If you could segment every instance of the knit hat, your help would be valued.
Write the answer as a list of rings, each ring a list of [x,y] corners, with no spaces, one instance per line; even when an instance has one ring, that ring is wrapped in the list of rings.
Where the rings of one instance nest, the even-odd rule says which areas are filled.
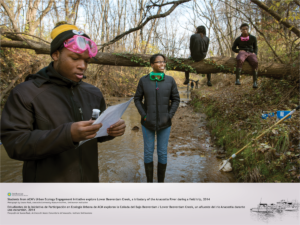
[[[81,35],[90,39],[90,37],[81,31],[80,31],[78,27],[74,25],[67,24],[67,22],[63,21],[57,23],[51,33],[51,40],[52,38],[50,56],[52,56],[52,55],[64,42],[65,41],[71,38],[75,35]]]

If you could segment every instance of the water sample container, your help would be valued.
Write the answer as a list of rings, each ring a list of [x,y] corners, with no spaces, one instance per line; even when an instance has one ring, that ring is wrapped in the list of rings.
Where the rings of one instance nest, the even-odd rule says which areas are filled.
[[[92,114],[92,120],[96,120],[99,116],[101,111],[98,109],[93,109]]]

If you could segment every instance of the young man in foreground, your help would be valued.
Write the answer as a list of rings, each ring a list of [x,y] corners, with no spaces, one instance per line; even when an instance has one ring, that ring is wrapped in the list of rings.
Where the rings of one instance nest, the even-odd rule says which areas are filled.
[[[103,96],[99,89],[82,81],[90,58],[97,54],[97,48],[95,43],[75,26],[64,23],[56,25],[51,34],[51,52],[52,62],[36,74],[28,76],[25,82],[18,85],[12,90],[3,111],[1,121],[1,140],[9,156],[14,159],[24,161],[23,170],[23,182],[99,182],[98,165],[98,155],[97,142],[107,141],[124,134],[126,125],[122,119],[108,129],[109,136],[97,138],[91,140],[78,147],[80,141],[86,140],[94,137],[103,124],[92,125],[92,109],[99,109],[103,112],[106,106]]]

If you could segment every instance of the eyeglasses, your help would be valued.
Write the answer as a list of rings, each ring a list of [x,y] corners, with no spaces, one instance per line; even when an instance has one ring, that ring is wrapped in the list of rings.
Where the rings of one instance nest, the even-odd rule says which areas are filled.
[[[158,61],[153,63],[155,63],[162,64],[160,63],[166,64],[166,62],[164,61]]]

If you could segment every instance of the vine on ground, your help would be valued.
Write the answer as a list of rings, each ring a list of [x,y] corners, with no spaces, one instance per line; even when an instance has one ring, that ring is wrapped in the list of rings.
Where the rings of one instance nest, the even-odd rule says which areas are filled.
[[[167,57],[170,59],[175,63],[167,63],[166,66],[166,70],[173,70],[177,68],[181,69],[187,72],[193,73],[197,73],[197,71],[190,65],[185,64],[182,62],[186,59],[182,59],[171,57]],[[137,56],[131,56],[125,55],[128,53],[113,53],[114,55],[123,57],[128,59],[132,62],[134,62],[142,66],[149,67],[150,67],[150,62],[145,62],[141,57]],[[203,63],[211,65],[213,66],[221,72],[226,72],[235,73],[236,69],[236,67],[232,68],[222,65],[217,64],[214,60],[210,59],[207,59],[203,61],[205,62]],[[194,62],[193,60],[190,61]]]

